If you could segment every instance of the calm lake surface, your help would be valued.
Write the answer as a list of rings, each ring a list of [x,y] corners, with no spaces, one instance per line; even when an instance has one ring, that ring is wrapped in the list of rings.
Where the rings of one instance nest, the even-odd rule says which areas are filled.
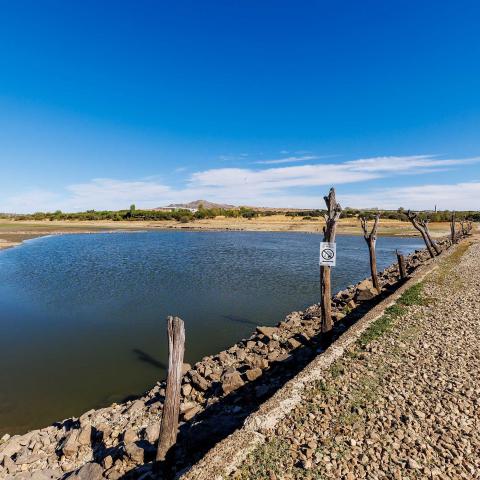
[[[299,233],[158,231],[154,232],[64,235],[31,240],[21,246],[0,252],[0,433],[17,433],[47,425],[55,421],[144,392],[165,376],[167,353],[165,318],[169,314],[181,316],[186,322],[186,361],[193,363],[205,355],[218,352],[251,333],[257,325],[274,325],[292,310],[300,310],[318,301],[318,260],[320,235]],[[337,265],[333,273],[333,286],[336,291],[369,275],[367,245],[362,237],[338,236],[337,241]],[[418,238],[381,237],[377,244],[377,256],[380,270],[394,262],[396,247],[405,253],[423,247]]]

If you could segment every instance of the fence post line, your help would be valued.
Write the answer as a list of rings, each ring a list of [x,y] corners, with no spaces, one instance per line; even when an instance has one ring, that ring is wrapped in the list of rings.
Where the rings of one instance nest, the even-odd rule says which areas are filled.
[[[321,331],[324,333],[331,332],[333,325],[331,311],[331,267],[322,265],[320,270],[321,311],[322,315]],[[336,232],[336,225],[341,213],[342,207],[336,202],[335,193],[335,189],[331,188],[328,195],[324,197],[327,208],[327,214],[324,215],[325,221],[325,226],[323,229],[324,236],[323,241],[333,243],[335,242]]]
[[[403,254],[400,254],[397,249],[396,252],[398,263],[399,269],[400,279],[403,280],[407,277],[406,273],[405,260]]]
[[[180,318],[169,316],[167,322],[169,353],[166,391],[159,436],[156,458],[157,462],[164,461],[169,450],[176,442],[178,427],[181,389],[182,369],[185,347],[185,333],[184,322]]]

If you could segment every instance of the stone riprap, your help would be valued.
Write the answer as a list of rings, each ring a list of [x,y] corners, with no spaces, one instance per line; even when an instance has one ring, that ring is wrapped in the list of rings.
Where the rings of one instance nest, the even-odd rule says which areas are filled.
[[[182,383],[181,422],[173,469],[178,472],[196,462],[209,448],[240,426],[247,416],[328,345],[320,333],[321,315],[319,305],[314,305],[301,312],[293,312],[275,327],[258,327],[255,333],[216,355],[205,357],[193,366],[185,365]],[[5,436],[0,440],[0,478],[37,479],[80,478],[150,478],[165,392],[165,382],[158,382],[154,388],[138,399],[86,412],[78,418],[71,418],[23,435]],[[332,300],[335,325],[333,339],[364,314],[373,305],[393,291],[398,284],[398,266],[394,264],[379,275],[383,293],[377,295],[368,279],[337,293]],[[407,273],[411,275],[420,266],[430,261],[427,250],[420,250],[406,257]],[[446,239],[438,242],[442,249],[449,248],[450,242]]]

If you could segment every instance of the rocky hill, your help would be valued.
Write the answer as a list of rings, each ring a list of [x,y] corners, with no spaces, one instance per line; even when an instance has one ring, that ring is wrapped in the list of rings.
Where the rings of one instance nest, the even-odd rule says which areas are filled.
[[[203,208],[210,209],[216,208],[223,209],[235,209],[239,207],[233,205],[225,204],[220,204],[212,202],[205,200],[196,200],[188,203],[184,203],[172,204],[168,205],[168,207],[175,208],[196,208],[198,209],[201,205]]]

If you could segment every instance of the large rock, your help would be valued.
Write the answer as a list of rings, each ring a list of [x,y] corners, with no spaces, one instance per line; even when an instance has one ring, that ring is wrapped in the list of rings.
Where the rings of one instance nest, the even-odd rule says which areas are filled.
[[[134,443],[126,443],[125,446],[125,451],[130,460],[134,461],[133,462],[138,464],[143,463],[144,459],[144,450]]]
[[[198,404],[193,401],[185,401],[181,403],[180,404],[180,412],[183,413],[188,410],[197,405]]]
[[[108,424],[106,423],[99,423],[101,424],[97,425],[96,430],[97,430],[101,433],[104,440],[107,438],[111,436],[113,428]]]
[[[192,385],[188,383],[187,383],[182,386],[182,393],[184,397],[188,397],[192,391]]]
[[[78,436],[78,441],[80,445],[90,445],[91,443],[92,431],[92,426],[89,424],[85,424],[80,430]]]
[[[224,351],[223,351],[218,354],[218,358],[221,364],[224,365],[229,365],[233,364],[231,355]]]
[[[184,421],[188,421],[192,419],[195,415],[201,411],[201,407],[197,405],[194,405],[187,409],[183,412],[183,419]]]
[[[258,328],[257,326],[257,331],[262,334],[269,339],[273,339],[275,338],[278,331],[277,327],[260,326]]]
[[[295,349],[301,346],[301,344],[299,341],[292,337],[293,338],[289,338],[287,342],[290,348]]]
[[[233,391],[243,386],[244,382],[239,373],[237,371],[225,374],[222,378],[222,389],[225,394],[231,393]]]
[[[187,372],[191,370],[192,367],[191,366],[189,363],[183,363],[182,366],[182,376],[186,375]]]
[[[124,432],[123,441],[126,443],[132,443],[139,439],[138,438],[136,431],[133,429],[129,428]]]
[[[10,457],[11,457],[15,454],[20,451],[22,447],[19,441],[19,437],[17,436],[10,439],[5,443],[1,445],[0,446],[0,457],[3,455]]]
[[[236,353],[236,357],[238,361],[244,361],[247,355],[245,350],[243,349],[238,349]]]
[[[145,436],[147,440],[151,443],[155,443],[158,440],[160,428],[160,423],[158,422],[154,422],[156,423],[151,424],[146,428],[145,432]]]
[[[60,478],[62,475],[60,470],[48,469],[47,469],[39,471],[33,472],[29,478],[29,480],[54,480]]]
[[[70,457],[74,456],[77,452],[79,447],[78,438],[78,430],[72,430],[62,443],[62,451],[65,457]]]
[[[34,463],[41,459],[42,458],[39,454],[31,453],[27,451],[21,455],[16,458],[15,463],[18,465],[22,465]]]
[[[268,360],[260,355],[252,355],[246,358],[247,362],[252,368],[256,368],[265,369],[269,366],[269,364]]]
[[[15,473],[17,471],[17,467],[13,461],[10,456],[5,456],[3,459],[3,465],[7,472],[11,474]]]
[[[191,375],[191,380],[193,384],[196,388],[200,390],[205,391],[209,388],[209,382],[197,372],[193,372]]]
[[[128,409],[129,414],[130,413],[134,413],[139,411],[145,408],[145,404],[143,400],[137,399],[132,403]]]
[[[68,477],[67,476],[68,480],[101,480],[105,478],[103,475],[103,468],[97,463],[90,462],[84,465],[79,469]]]
[[[367,301],[372,299],[379,294],[373,286],[372,282],[369,280],[364,280],[358,284],[356,292],[356,296],[355,298],[357,302]]]
[[[260,377],[262,374],[262,370],[259,368],[254,368],[246,371],[245,374],[247,378],[249,381],[253,381]]]

